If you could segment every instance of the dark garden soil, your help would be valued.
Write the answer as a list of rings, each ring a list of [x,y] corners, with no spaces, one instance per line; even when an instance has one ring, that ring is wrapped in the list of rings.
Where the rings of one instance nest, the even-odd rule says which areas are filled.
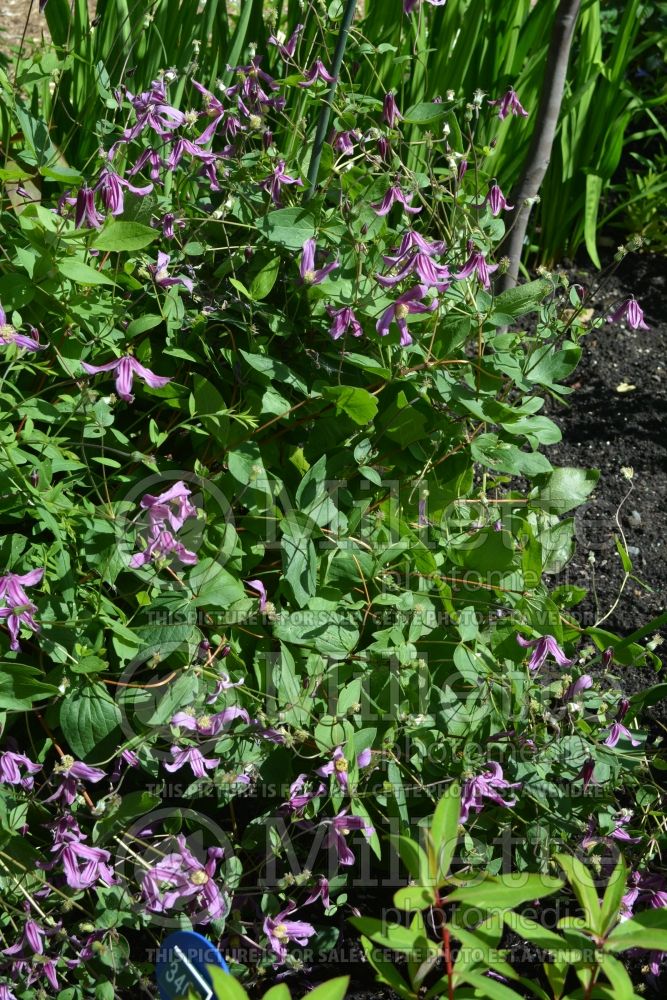
[[[550,400],[546,408],[562,429],[563,441],[549,449],[551,464],[592,467],[600,471],[599,483],[590,499],[576,515],[577,549],[573,558],[556,582],[565,582],[587,588],[588,595],[572,614],[585,628],[595,624],[609,613],[600,627],[627,636],[666,610],[667,589],[667,315],[664,303],[667,269],[665,258],[633,255],[626,257],[615,274],[596,291],[597,273],[570,267],[567,275],[592,293],[588,305],[607,315],[614,304],[633,293],[644,309],[649,330],[632,330],[625,326],[607,324],[584,338],[582,363],[569,381],[574,390],[566,408]],[[633,694],[664,678],[651,668],[613,668],[627,694]],[[621,594],[624,572],[613,537],[620,534],[616,516],[622,527],[636,578],[628,580]],[[646,710],[655,733],[663,733],[667,720],[667,701]],[[664,661],[667,646],[656,645],[655,652]],[[629,481],[620,470],[626,466],[634,471]],[[667,639],[665,627],[657,639]]]

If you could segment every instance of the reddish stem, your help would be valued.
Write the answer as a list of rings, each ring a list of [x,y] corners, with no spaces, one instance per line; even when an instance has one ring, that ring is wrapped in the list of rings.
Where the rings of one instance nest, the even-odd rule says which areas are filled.
[[[446,918],[444,910],[444,904],[437,888],[435,891],[435,903],[441,919],[442,949],[446,968],[448,983],[448,1000],[454,1000],[453,967],[451,952],[450,932],[446,926]]]

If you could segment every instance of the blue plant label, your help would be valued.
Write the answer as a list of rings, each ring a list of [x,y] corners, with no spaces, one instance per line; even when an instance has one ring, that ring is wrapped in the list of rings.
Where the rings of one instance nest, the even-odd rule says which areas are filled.
[[[212,1000],[214,993],[212,981],[207,969],[209,965],[217,966],[229,974],[229,969],[224,959],[212,942],[197,932],[185,931],[176,931],[167,937],[158,950],[156,962],[156,976],[161,1000],[175,1000],[186,997],[189,991],[193,992],[202,1000]]]

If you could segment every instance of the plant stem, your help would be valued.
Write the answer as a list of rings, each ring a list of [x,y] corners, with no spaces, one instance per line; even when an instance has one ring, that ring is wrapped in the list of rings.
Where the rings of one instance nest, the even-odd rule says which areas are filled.
[[[453,967],[451,952],[451,946],[450,933],[446,925],[446,919],[444,909],[444,904],[437,888],[435,891],[435,901],[441,920],[442,945],[447,975],[448,985],[448,1000],[454,1000]]]
[[[559,116],[566,79],[567,68],[572,40],[581,0],[560,0],[554,21],[535,127],[521,176],[512,196],[514,207],[512,214],[507,216],[506,222],[509,232],[498,250],[498,255],[509,257],[510,266],[499,282],[499,292],[516,285],[526,231],[534,200],[537,196],[549,164]]]
[[[349,32],[356,7],[356,0],[348,0],[346,5],[336,45],[331,72],[334,80],[330,85],[325,101],[321,108],[311,155],[308,172],[308,187],[304,200],[308,201],[313,196],[316,186],[322,152],[328,128],[332,105],[338,82],[338,78],[342,63]]]

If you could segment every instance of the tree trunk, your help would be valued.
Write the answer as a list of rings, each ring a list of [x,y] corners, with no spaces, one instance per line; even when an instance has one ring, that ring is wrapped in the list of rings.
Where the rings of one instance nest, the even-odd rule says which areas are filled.
[[[498,290],[502,291],[516,285],[524,240],[531,211],[549,164],[562,101],[572,40],[581,0],[560,0],[553,25],[545,73],[535,127],[520,180],[512,193],[513,211],[505,217],[508,231],[497,253],[510,259],[509,269],[500,279]]]

